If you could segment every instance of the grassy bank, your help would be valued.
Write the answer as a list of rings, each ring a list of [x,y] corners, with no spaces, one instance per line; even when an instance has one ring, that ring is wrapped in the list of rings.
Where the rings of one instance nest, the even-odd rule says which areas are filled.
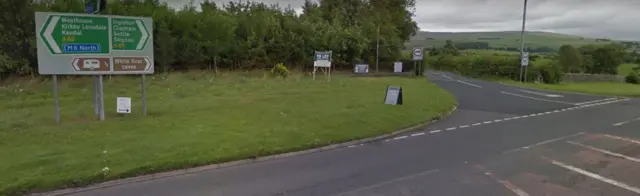
[[[573,83],[551,84],[522,83],[516,81],[504,80],[500,82],[526,87],[542,89],[551,90],[585,93],[601,95],[618,96],[636,97],[640,97],[640,85],[631,84],[623,83],[609,83],[605,82],[597,83]]]
[[[89,78],[64,79],[60,83],[61,125],[53,125],[53,106],[50,81],[22,81],[16,84],[0,87],[0,107],[2,112],[0,122],[0,195],[84,185],[89,183],[148,173],[254,157],[314,147],[382,134],[423,122],[449,111],[455,103],[452,96],[423,79],[415,79],[395,77],[375,78],[354,78],[334,76],[331,82],[313,81],[308,77],[294,76],[284,79],[275,79],[262,76],[247,77],[237,73],[216,76],[212,74],[190,72],[148,77],[148,117],[140,117],[139,77],[115,77],[105,81],[105,106],[107,110],[107,120],[99,123],[92,113],[91,82]],[[403,86],[404,106],[382,105],[385,87],[390,84]],[[130,96],[133,100],[133,114],[126,116],[115,114],[115,100],[116,96]],[[106,165],[111,171],[104,177],[102,170]]]

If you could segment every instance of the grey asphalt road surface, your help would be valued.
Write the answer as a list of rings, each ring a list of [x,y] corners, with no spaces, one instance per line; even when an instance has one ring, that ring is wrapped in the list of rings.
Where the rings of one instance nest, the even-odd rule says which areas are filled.
[[[639,134],[634,132],[640,124],[640,105],[638,100],[533,90],[471,79],[444,72],[429,71],[427,78],[455,95],[459,103],[458,110],[449,117],[420,130],[395,137],[366,144],[310,154],[153,180],[79,192],[70,195],[77,196],[134,196],[214,195],[235,196],[263,195],[267,196],[328,195],[395,195],[399,196],[430,195],[486,195],[490,196],[511,195],[516,196],[539,195],[640,195],[640,179],[630,177],[640,175],[640,160],[633,159],[640,154]]]

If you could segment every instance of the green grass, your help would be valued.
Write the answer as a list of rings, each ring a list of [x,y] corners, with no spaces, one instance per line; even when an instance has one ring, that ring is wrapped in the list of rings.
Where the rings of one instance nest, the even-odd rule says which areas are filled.
[[[625,76],[626,76],[631,72],[632,72],[634,67],[639,66],[636,64],[621,64],[618,68],[617,73],[618,71],[618,75]]]
[[[466,42],[488,42],[491,47],[503,47],[520,48],[520,32],[518,31],[481,32],[426,32],[422,31],[417,33],[406,45],[408,48],[417,47],[430,47],[433,45],[440,47],[444,46],[446,40],[451,40],[455,43]],[[545,32],[525,32],[525,47],[539,48],[540,47],[548,47],[556,49],[565,44],[570,44],[577,47],[581,45],[592,44],[606,44],[611,42],[597,42],[596,39],[577,36]]]
[[[617,96],[636,97],[640,97],[640,85],[631,84],[623,83],[609,83],[605,82],[595,83],[573,83],[551,84],[522,83],[516,81],[504,80],[502,82],[519,86],[542,89],[551,90],[585,93],[601,95]]]
[[[60,109],[63,123],[57,126],[53,122],[53,105],[50,80],[28,81],[22,80],[17,84],[0,87],[0,108],[3,112],[0,122],[0,195],[49,190],[63,187],[85,185],[89,183],[155,172],[248,158],[309,148],[387,133],[436,118],[450,110],[456,102],[451,95],[423,79],[394,77],[374,78],[352,78],[344,76],[334,76],[330,82],[295,75],[286,79],[275,79],[262,75],[246,77],[239,73],[216,76],[208,73],[191,72],[147,77],[149,117],[140,117],[139,77],[115,77],[105,82],[105,106],[107,110],[107,121],[99,122],[92,114],[91,81],[87,78],[65,79],[60,82]],[[404,106],[383,105],[383,101],[386,85],[398,85],[403,87]],[[133,114],[125,116],[115,114],[115,96],[130,96],[133,100]],[[106,177],[101,173],[106,161],[110,171]]]

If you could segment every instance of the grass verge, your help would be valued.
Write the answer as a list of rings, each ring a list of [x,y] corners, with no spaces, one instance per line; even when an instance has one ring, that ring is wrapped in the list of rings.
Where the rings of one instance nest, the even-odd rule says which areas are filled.
[[[606,82],[592,83],[573,83],[551,84],[524,83],[508,80],[502,80],[501,82],[514,85],[533,88],[561,91],[572,92],[586,93],[590,94],[603,95],[615,96],[636,97],[640,97],[640,85],[631,84],[623,83],[610,83]]]
[[[415,79],[398,77],[358,78],[334,76],[331,82],[322,81],[322,77],[315,81],[298,75],[283,79],[275,79],[260,75],[250,77],[237,73],[218,75],[196,72],[147,77],[148,117],[140,117],[139,77],[114,77],[105,81],[105,106],[107,110],[107,120],[99,123],[93,114],[92,103],[92,83],[90,78],[63,79],[60,83],[60,106],[62,125],[53,124],[53,105],[50,80],[30,80],[0,87],[0,110],[3,114],[0,121],[0,195],[10,195],[84,185],[97,182],[150,173],[268,155],[310,148],[388,133],[398,129],[421,123],[447,112],[455,105],[455,100],[450,94],[423,79]],[[403,106],[382,105],[386,85],[402,85],[404,102]],[[130,96],[133,100],[133,114],[125,116],[115,114],[115,100],[117,96]],[[105,177],[102,170],[106,165],[110,170]]]

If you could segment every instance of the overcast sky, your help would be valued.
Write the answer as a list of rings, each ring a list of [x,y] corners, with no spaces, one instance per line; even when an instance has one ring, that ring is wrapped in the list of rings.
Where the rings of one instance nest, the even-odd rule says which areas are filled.
[[[640,40],[640,0],[529,0],[527,11],[527,19],[526,30],[531,31],[545,31],[578,35],[592,37],[631,40]],[[520,30],[522,20],[523,0],[416,0],[416,15],[414,19],[418,23],[421,30],[426,31],[444,31],[448,32]],[[284,7],[289,5],[293,8],[300,8],[304,0],[254,0],[269,3],[278,3]],[[191,0],[166,0],[171,6],[180,7]],[[228,2],[230,0],[214,0],[218,3]]]

